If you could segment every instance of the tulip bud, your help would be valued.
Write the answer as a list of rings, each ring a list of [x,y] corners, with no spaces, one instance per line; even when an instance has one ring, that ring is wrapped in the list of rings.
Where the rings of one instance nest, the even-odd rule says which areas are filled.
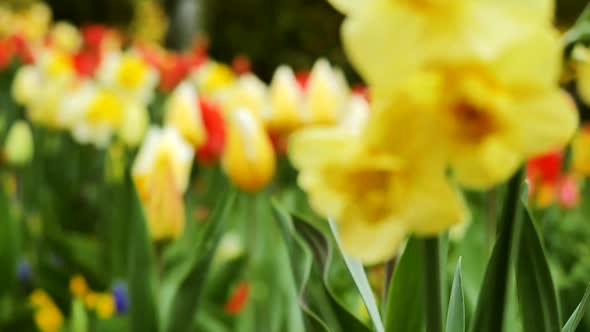
[[[307,102],[309,121],[315,124],[332,124],[337,121],[348,95],[348,88],[342,72],[333,70],[329,63],[324,59],[319,59],[312,69],[307,89]]]
[[[77,51],[80,47],[82,43],[82,38],[79,33],[77,28],[69,23],[65,22],[57,22],[53,28],[50,35],[52,44],[56,47],[64,51],[72,53]]]
[[[41,77],[38,70],[34,66],[28,65],[20,68],[17,72],[11,87],[12,96],[16,102],[22,105],[28,105],[32,100],[36,93],[38,93],[40,89],[42,84]]]
[[[126,145],[130,147],[135,147],[139,145],[144,137],[149,125],[149,114],[147,109],[143,106],[138,104],[133,103],[130,104],[124,109],[122,123],[119,132],[119,136]]]
[[[261,118],[262,114],[267,108],[267,86],[258,78],[251,74],[247,74],[240,77],[237,82],[229,92],[223,104],[225,110],[228,112],[232,111],[238,108],[245,108],[252,112],[256,117]]]
[[[235,76],[231,68],[219,63],[213,61],[209,61],[196,70],[193,76],[200,93],[202,93],[208,96],[228,87],[234,82]]]
[[[200,147],[204,142],[206,138],[206,134],[201,114],[200,104],[195,90],[188,82],[183,82],[176,88],[168,101],[166,105],[165,124],[176,128],[186,140],[187,140],[196,148]]]
[[[303,121],[302,106],[302,92],[291,68],[286,66],[280,66],[275,72],[270,87],[270,95],[271,111],[266,118],[269,129],[274,132],[288,132],[300,126]]]
[[[271,141],[261,123],[252,115],[250,111],[244,108],[241,108],[234,111],[229,115],[228,128],[228,135],[226,144],[222,159],[222,164],[225,171],[235,184],[242,189],[246,191],[255,191],[260,189],[269,183],[274,174],[275,168],[275,157]]]
[[[30,127],[26,121],[19,120],[13,124],[9,131],[5,141],[5,152],[6,160],[11,164],[19,166],[27,163],[32,159],[34,151],[33,142],[33,136]]]

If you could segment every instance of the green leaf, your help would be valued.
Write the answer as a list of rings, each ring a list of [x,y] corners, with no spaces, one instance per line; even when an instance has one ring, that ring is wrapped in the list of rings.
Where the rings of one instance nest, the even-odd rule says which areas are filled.
[[[572,314],[561,331],[564,332],[575,332],[577,328],[585,314],[587,305],[590,300],[590,284],[586,290],[584,295],[581,301]]]
[[[518,246],[520,224],[521,206],[519,199],[521,185],[524,174],[522,169],[512,177],[508,185],[507,192],[501,217],[498,229],[498,236],[488,263],[482,286],[479,293],[478,301],[472,323],[471,322],[470,331],[475,332],[495,332],[502,331],[506,302],[506,296],[508,288],[510,264],[513,253]]]
[[[194,316],[203,292],[203,287],[216,249],[224,230],[235,201],[236,193],[232,190],[228,190],[222,195],[223,199],[218,200],[213,212],[206,222],[207,226],[205,230],[194,240],[194,245],[188,253],[189,257],[185,261],[179,268],[183,273],[183,275],[173,287],[175,291],[173,298],[163,317],[163,330],[172,332],[185,330],[188,322],[192,322]]]
[[[422,277],[424,273],[424,265],[422,241],[415,238],[410,238],[407,243],[404,250],[399,259],[392,278],[387,298],[387,304],[385,318],[385,331],[421,331],[424,324],[424,281]]]
[[[518,252],[516,259],[516,281],[520,310],[522,317],[523,326],[526,331],[550,332],[559,331],[561,324],[559,309],[555,288],[541,242],[536,229],[528,210],[524,215]]]
[[[0,265],[2,268],[2,273],[0,273],[0,299],[14,288],[16,280],[16,272],[18,252],[18,245],[17,241],[18,237],[18,228],[15,220],[14,220],[10,211],[10,204],[9,199],[5,193],[1,176],[0,179]]]
[[[451,294],[447,316],[447,319],[445,331],[448,332],[465,332],[465,305],[464,301],[462,280],[461,271],[461,257],[459,259],[455,273],[451,290]]]
[[[339,252],[343,257],[346,265],[359,291],[364,303],[367,308],[370,317],[377,332],[384,332],[384,326],[380,316],[378,307],[372,290],[366,275],[366,273],[362,264],[359,260],[353,258],[345,255],[343,249],[342,245],[337,234],[337,227],[333,220],[329,220],[330,227],[334,236]]]
[[[129,294],[130,298],[129,317],[129,332],[158,332],[158,314],[156,297],[157,279],[154,251],[143,209],[132,181],[128,177],[127,184],[133,199],[133,203],[130,207],[132,236],[130,240],[129,273]]]
[[[336,247],[334,239],[327,236],[313,224],[304,219],[295,216],[291,219],[288,215],[284,214],[280,218],[284,234],[289,236],[286,240],[290,245],[289,252],[292,260],[305,261],[298,255],[307,255],[311,252],[314,259],[311,271],[318,270],[322,279],[320,292],[312,292],[311,285],[307,285],[309,279],[305,278],[302,293],[306,294],[310,291],[308,300],[312,298],[317,299],[326,296],[327,300],[324,306],[319,307],[324,310],[327,304],[334,312],[334,319],[321,315],[316,311],[310,314],[310,309],[306,305],[302,306],[308,323],[312,324],[321,331],[367,332],[371,330],[349,310],[340,297],[336,295],[332,287],[329,276],[336,263],[336,259],[343,259]],[[281,209],[275,201],[274,208],[280,213]],[[294,242],[289,238],[294,238],[297,245],[293,246]],[[308,330],[312,330],[308,325]]]

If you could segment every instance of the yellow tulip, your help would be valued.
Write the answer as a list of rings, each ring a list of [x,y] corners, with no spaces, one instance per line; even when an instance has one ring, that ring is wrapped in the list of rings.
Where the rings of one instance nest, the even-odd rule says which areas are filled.
[[[146,107],[136,103],[128,102],[123,111],[122,120],[118,135],[125,144],[130,147],[135,147],[139,145],[143,139],[149,125],[149,113]]]
[[[265,130],[259,120],[248,110],[244,108],[240,108],[228,114],[227,129],[227,139],[222,158],[222,165],[226,173],[237,186],[246,191],[254,191],[259,190],[269,183],[274,175],[275,167],[275,157],[272,144]]]
[[[573,171],[581,175],[586,176],[590,176],[590,125],[584,125],[578,132],[573,141],[572,146],[572,165]]]
[[[342,73],[333,69],[325,59],[320,59],[314,65],[310,75],[306,93],[307,119],[311,124],[321,124],[328,125],[336,123],[339,119],[349,93],[346,81]]]
[[[23,120],[19,120],[13,124],[8,133],[5,141],[4,152],[6,159],[10,164],[17,165],[24,165],[32,160],[34,152],[33,136],[29,124]]]
[[[200,147],[205,141],[206,137],[206,133],[203,122],[197,94],[195,88],[191,86],[188,82],[183,82],[177,86],[168,100],[165,107],[165,124],[177,128],[184,138],[187,140],[196,148]]]
[[[163,129],[151,128],[148,133],[135,161],[132,171],[133,178],[139,194],[145,208],[151,235],[156,240],[162,240],[179,236],[184,227],[184,205],[183,194],[187,188],[193,159],[194,151],[191,145],[182,139],[177,130],[171,127],[167,127]]]
[[[278,67],[275,72],[271,81],[269,94],[270,102],[270,107],[264,117],[268,128],[272,132],[283,133],[287,133],[301,126],[304,120],[303,107],[303,94],[299,85],[291,68],[283,65]]]
[[[447,181],[442,163],[425,165],[411,163],[406,160],[387,152],[367,148],[363,143],[358,133],[342,127],[310,128],[294,133],[290,140],[290,158],[294,165],[300,172],[298,183],[308,193],[310,203],[315,210],[337,222],[339,235],[344,248],[349,254],[357,257],[367,264],[378,263],[394,256],[403,240],[407,234],[432,235],[465,221],[467,216],[467,210],[461,196]]]
[[[207,96],[215,94],[222,90],[229,88],[235,82],[235,76],[230,67],[213,61],[208,61],[193,73],[193,78],[200,93],[202,93]]]
[[[71,53],[75,52],[81,47],[82,43],[82,38],[77,28],[69,23],[65,22],[57,22],[54,26],[51,31],[51,39],[54,46],[63,51]]]
[[[268,108],[267,87],[261,80],[252,74],[247,74],[240,76],[232,87],[228,89],[227,93],[220,97],[222,105],[226,112],[231,112],[236,109],[241,108],[245,108],[252,112],[257,118],[261,118],[262,116]]]

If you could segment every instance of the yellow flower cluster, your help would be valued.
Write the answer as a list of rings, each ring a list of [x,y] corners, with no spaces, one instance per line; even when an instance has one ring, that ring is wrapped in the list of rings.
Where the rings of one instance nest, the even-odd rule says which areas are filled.
[[[29,301],[35,310],[34,315],[34,320],[36,325],[41,332],[59,332],[64,323],[64,316],[60,310],[48,294],[44,290],[38,289],[31,294]]]
[[[70,280],[69,288],[71,293],[77,298],[80,299],[89,310],[94,310],[99,318],[104,319],[110,318],[115,312],[115,302],[111,293],[97,293],[92,291],[88,286],[85,279],[80,275],[75,275]]]
[[[350,59],[369,85],[372,97],[371,114],[367,123],[358,123],[355,131],[340,128],[304,129],[292,138],[290,153],[293,163],[300,171],[299,184],[308,192],[314,209],[337,221],[345,250],[368,263],[375,263],[393,256],[408,232],[428,237],[467,220],[468,212],[455,183],[474,189],[485,189],[507,180],[528,157],[566,145],[577,127],[577,116],[573,102],[557,87],[561,66],[561,50],[557,32],[551,26],[553,2],[549,0],[531,2],[447,0],[332,0],[333,5],[347,16],[342,28],[343,41]]]

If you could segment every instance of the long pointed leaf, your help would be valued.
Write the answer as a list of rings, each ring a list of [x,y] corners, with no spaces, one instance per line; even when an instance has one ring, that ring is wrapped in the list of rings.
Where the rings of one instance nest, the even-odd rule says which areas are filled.
[[[584,295],[581,301],[572,314],[561,331],[564,332],[575,332],[577,328],[585,314],[587,305],[590,300],[590,284],[586,290]]]
[[[127,183],[133,197],[131,209],[132,236],[130,246],[129,269],[129,293],[130,297],[129,320],[129,332],[158,332],[158,324],[157,304],[155,296],[157,286],[154,251],[143,209],[140,202],[132,182],[128,179]]]
[[[424,282],[422,277],[424,273],[423,252],[422,242],[414,238],[408,240],[404,250],[399,259],[393,275],[387,298],[387,307],[385,317],[385,331],[421,331],[424,324]]]
[[[334,236],[335,236],[337,246],[345,261],[345,263],[348,268],[366,306],[370,317],[377,332],[384,332],[384,326],[380,316],[378,306],[366,275],[366,273],[361,262],[351,257],[345,255],[341,244],[337,235],[337,230],[334,221],[330,220],[330,227]]]
[[[516,282],[521,315],[522,315],[523,326],[526,331],[550,332],[559,331],[561,324],[559,309],[555,288],[541,242],[534,224],[528,212],[524,214],[518,253],[516,261]]]
[[[461,257],[459,259],[455,273],[451,291],[451,295],[449,303],[445,332],[465,332],[465,307],[461,271]]]

